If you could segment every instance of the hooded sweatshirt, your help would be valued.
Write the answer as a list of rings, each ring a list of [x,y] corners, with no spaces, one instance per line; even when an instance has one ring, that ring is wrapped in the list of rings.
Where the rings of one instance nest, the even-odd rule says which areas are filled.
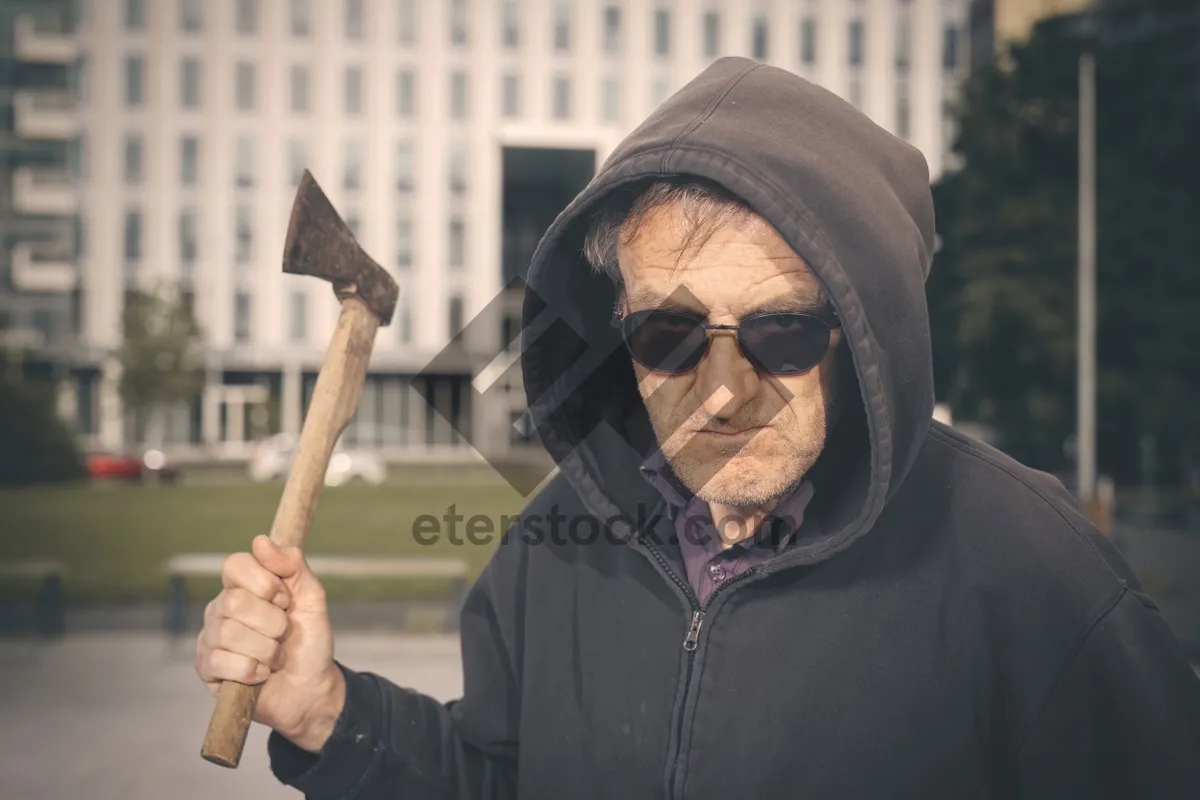
[[[932,420],[933,376],[924,283],[931,265],[935,225],[924,157],[833,94],[786,71],[735,57],[718,60],[660,107],[614,151],[591,182],[548,229],[529,267],[521,366],[540,441],[560,466],[558,475],[530,502],[468,594],[461,615],[464,696],[447,704],[346,665],[347,699],[333,735],[318,756],[301,752],[276,733],[268,745],[276,777],[313,798],[935,798],[1200,798],[1200,684],[1155,605],[1110,541],[1095,529],[1060,482]],[[658,176],[692,175],[721,184],[772,224],[820,280],[842,322],[850,385],[822,455],[807,476],[814,490],[799,530],[779,553],[719,584],[702,604],[690,585],[663,499],[638,471],[656,445],[628,360],[610,323],[615,288],[586,265],[580,250],[592,212],[612,192]]]

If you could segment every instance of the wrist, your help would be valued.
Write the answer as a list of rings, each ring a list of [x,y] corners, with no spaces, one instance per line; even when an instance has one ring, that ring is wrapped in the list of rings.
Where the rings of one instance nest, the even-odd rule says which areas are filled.
[[[302,749],[315,754],[319,753],[333,733],[345,705],[346,693],[346,685],[344,673],[335,663],[330,665],[330,671],[319,680],[314,702],[310,704],[295,732],[286,735],[294,744]]]

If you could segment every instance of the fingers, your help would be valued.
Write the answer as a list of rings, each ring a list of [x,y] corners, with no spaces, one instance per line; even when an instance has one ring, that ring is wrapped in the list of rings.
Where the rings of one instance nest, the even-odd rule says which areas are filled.
[[[268,536],[261,535],[252,540],[251,551],[254,558],[264,567],[274,575],[283,578],[289,578],[296,575],[306,568],[301,550],[297,547],[290,547],[282,548],[275,544]]]
[[[205,643],[212,651],[226,651],[233,654],[245,656],[259,663],[272,667],[280,666],[281,648],[279,640],[267,636],[235,619],[225,618],[215,625],[205,628]]]
[[[252,685],[265,681],[270,673],[270,666],[244,654],[219,649],[217,650],[205,650],[203,658],[198,658],[197,671],[204,682],[209,685],[209,689],[215,693],[222,681],[234,681],[245,684]]]
[[[282,639],[288,629],[289,622],[287,613],[279,605],[255,596],[245,589],[234,588],[223,590],[206,608],[205,626],[215,626],[227,619],[234,620],[270,639]]]

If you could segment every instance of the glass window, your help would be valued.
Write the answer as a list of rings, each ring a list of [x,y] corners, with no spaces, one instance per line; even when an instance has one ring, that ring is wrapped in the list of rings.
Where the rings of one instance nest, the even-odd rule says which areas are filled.
[[[293,290],[290,295],[289,310],[289,338],[292,343],[302,343],[307,339],[308,294],[301,290]]]
[[[570,50],[571,42],[571,15],[572,11],[571,0],[555,0],[553,8],[554,48],[557,52],[566,52]]]
[[[415,44],[417,35],[416,0],[397,0],[397,36],[400,45],[411,46]]]
[[[185,208],[179,214],[179,251],[181,264],[188,268],[195,262],[197,254],[197,220],[196,211],[191,208]]]
[[[898,77],[896,81],[895,94],[895,101],[896,105],[895,112],[895,133],[900,139],[908,140],[911,134],[911,106],[908,77]]]
[[[199,142],[196,136],[182,136],[180,150],[180,179],[182,184],[186,186],[196,185],[198,178],[198,168]]]
[[[344,79],[345,99],[345,114],[358,117],[362,112],[363,84],[361,67],[348,67],[345,71]]]
[[[449,224],[449,265],[451,269],[458,270],[464,268],[466,257],[465,228],[465,221],[459,216],[453,216]]]
[[[809,65],[815,64],[817,59],[817,22],[815,18],[809,16],[802,20],[801,33],[801,59],[804,64]]]
[[[602,117],[605,123],[618,124],[621,119],[620,84],[618,77],[609,76],[604,79],[602,89]]]
[[[456,120],[466,120],[468,112],[468,80],[466,72],[455,71],[451,76],[450,116]]]
[[[201,66],[198,59],[189,57],[182,60],[181,65],[181,106],[185,109],[197,109],[201,103]]]
[[[202,5],[201,0],[180,0],[180,24],[183,31],[189,33],[196,33],[201,31],[202,27]]]
[[[768,40],[768,22],[764,15],[759,15],[754,18],[752,36],[752,47],[753,57],[757,60],[765,60],[769,57]]]
[[[240,289],[235,292],[234,325],[234,341],[241,344],[249,343],[251,336],[251,296],[247,291]]]
[[[362,182],[362,149],[361,142],[355,138],[347,139],[344,146],[344,188],[348,190],[357,190],[361,188]]]
[[[410,69],[401,69],[397,75],[397,114],[403,118],[411,118],[415,115],[416,107],[416,82],[414,72]]]
[[[453,194],[462,194],[467,190],[468,182],[468,153],[466,144],[460,140],[455,140],[450,144],[449,153],[449,167],[450,187]]]
[[[346,226],[352,236],[358,239],[361,231],[361,219],[356,211],[351,211],[346,214],[345,220]]]
[[[958,62],[958,29],[952,24],[946,26],[944,30],[943,45],[943,67],[947,70],[953,70],[957,68]]]
[[[125,64],[125,97],[126,105],[130,107],[141,107],[144,101],[144,68],[143,59],[139,56],[127,56]]]
[[[239,62],[236,66],[236,106],[239,111],[253,111],[255,104],[255,88],[256,79],[255,66],[248,62]]]
[[[299,138],[293,138],[289,141],[288,150],[288,171],[292,187],[297,186],[307,166],[307,149],[305,141]]]
[[[345,0],[345,34],[347,39],[354,40],[361,40],[363,37],[363,4],[362,0]]]
[[[399,337],[402,343],[410,343],[412,339],[412,306],[410,298],[410,293],[402,291],[398,299],[396,316],[398,320],[397,326]]]
[[[509,73],[502,76],[502,113],[505,118],[513,119],[519,117],[520,113],[520,75]]]
[[[670,52],[670,41],[671,37],[670,24],[670,11],[664,8],[660,8],[655,10],[654,21],[654,48],[656,56],[668,56]]]
[[[911,61],[911,14],[907,6],[903,6],[898,12],[895,29],[895,62],[898,69],[907,69]]]
[[[242,264],[248,263],[252,256],[253,234],[251,210],[250,206],[244,202],[236,206],[235,213],[235,259],[237,263]]]
[[[651,92],[651,102],[655,108],[665,102],[669,96],[669,84],[666,78],[658,78],[653,82]]]
[[[297,64],[292,66],[290,73],[290,106],[293,113],[300,114],[306,114],[309,110],[309,71],[307,65]]]
[[[132,263],[139,262],[141,257],[141,243],[142,217],[139,209],[127,209],[125,214],[124,227],[124,256],[126,261]]]
[[[861,111],[864,105],[862,79],[861,75],[856,71],[850,75],[848,87],[847,99],[853,106]]]
[[[502,11],[502,44],[507,49],[517,49],[520,45],[520,12],[518,0],[502,0],[503,4]]]
[[[450,0],[450,40],[453,45],[468,45],[468,35],[469,15],[468,0]]]
[[[863,50],[864,40],[864,22],[860,19],[855,19],[850,22],[849,31],[849,58],[851,65],[858,66],[862,65],[864,60],[864,54]]]
[[[145,27],[145,9],[143,0],[126,0],[124,8],[125,10],[125,26],[128,31],[142,31]]]
[[[603,52],[612,55],[619,54],[621,49],[621,8],[612,4],[604,7],[603,14]]]
[[[253,185],[254,160],[255,156],[253,139],[247,135],[239,135],[236,140],[235,149],[235,185],[244,189]]]
[[[414,185],[414,146],[412,140],[404,139],[397,142],[396,153],[396,179],[397,189],[403,192],[411,191]]]
[[[124,143],[124,178],[126,183],[135,185],[141,183],[143,175],[143,141],[140,134],[127,134]]]
[[[311,17],[312,11],[311,0],[290,0],[290,19],[292,36],[296,38],[308,38],[311,33]]]
[[[238,34],[244,36],[252,36],[257,33],[259,9],[257,0],[237,0],[236,15],[236,29]]]
[[[396,256],[397,266],[402,269],[410,267],[413,262],[413,223],[407,212],[401,212],[397,220],[396,233]]]
[[[704,56],[708,58],[714,58],[719,55],[720,45],[720,16],[718,11],[709,11],[704,14],[703,29],[703,48]]]
[[[553,81],[553,115],[555,119],[566,120],[570,118],[571,112],[571,93],[570,78],[566,75],[556,75]]]
[[[464,324],[464,302],[462,296],[456,293],[449,298],[448,314],[449,336],[452,340],[463,330]]]

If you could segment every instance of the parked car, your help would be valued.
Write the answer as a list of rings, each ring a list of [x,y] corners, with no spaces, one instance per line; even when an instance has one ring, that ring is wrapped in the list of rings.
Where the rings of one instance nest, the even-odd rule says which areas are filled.
[[[378,454],[366,450],[347,448],[340,438],[335,446],[325,477],[325,486],[340,486],[357,480],[377,486],[385,481],[387,473],[386,464]],[[295,455],[297,437],[289,434],[278,434],[258,443],[249,462],[249,475],[253,481],[262,482],[286,478]]]
[[[94,452],[86,455],[86,465],[89,477],[95,480],[108,480],[132,482],[144,482],[156,479],[163,482],[173,482],[179,478],[179,470],[177,466],[170,463],[164,453],[157,449],[150,449],[139,455],[126,453]]]

